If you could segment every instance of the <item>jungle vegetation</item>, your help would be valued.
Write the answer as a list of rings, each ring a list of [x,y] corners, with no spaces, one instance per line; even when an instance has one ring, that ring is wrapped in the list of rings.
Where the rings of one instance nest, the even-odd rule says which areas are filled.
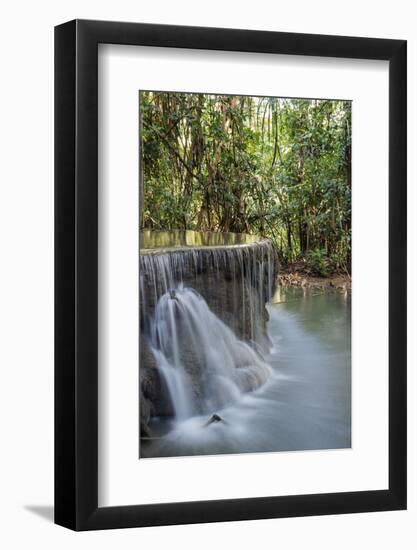
[[[350,272],[351,254],[351,102],[347,101],[156,92],[140,92],[140,134],[141,144],[140,183],[141,227],[152,229],[192,229],[223,232],[247,232],[269,237],[275,243],[281,262],[287,264],[302,263],[314,274],[326,276],[336,272]]]

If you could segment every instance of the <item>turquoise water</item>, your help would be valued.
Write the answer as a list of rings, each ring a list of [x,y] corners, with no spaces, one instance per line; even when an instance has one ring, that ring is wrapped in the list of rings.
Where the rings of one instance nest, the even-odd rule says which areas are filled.
[[[224,421],[207,425],[207,417],[198,416],[179,422],[155,419],[152,428],[159,438],[141,445],[141,457],[257,452],[297,451],[302,450],[347,448],[351,447],[351,303],[349,294],[289,289],[277,293],[272,304],[267,305],[270,317],[268,329],[273,346],[266,360],[273,370],[273,374],[269,381],[257,391],[245,394],[237,403],[216,412]]]

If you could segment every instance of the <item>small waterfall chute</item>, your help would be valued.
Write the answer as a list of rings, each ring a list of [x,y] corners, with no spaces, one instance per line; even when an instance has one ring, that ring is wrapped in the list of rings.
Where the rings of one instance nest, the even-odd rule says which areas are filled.
[[[212,413],[239,399],[242,393],[253,390],[265,383],[271,373],[271,369],[257,351],[248,344],[238,339],[231,329],[224,324],[210,309],[202,296],[192,289],[180,286],[162,295],[158,301],[151,329],[151,345],[159,368],[169,390],[176,417],[181,420],[197,414]]]

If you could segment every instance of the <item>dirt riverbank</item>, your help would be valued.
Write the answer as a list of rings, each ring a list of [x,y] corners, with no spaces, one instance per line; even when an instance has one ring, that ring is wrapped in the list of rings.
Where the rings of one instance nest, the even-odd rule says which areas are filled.
[[[336,273],[326,277],[317,276],[307,270],[302,266],[293,265],[291,266],[281,267],[278,279],[278,284],[282,287],[297,287],[310,289],[325,290],[342,291],[340,292],[351,291],[352,284],[351,276],[346,273]]]

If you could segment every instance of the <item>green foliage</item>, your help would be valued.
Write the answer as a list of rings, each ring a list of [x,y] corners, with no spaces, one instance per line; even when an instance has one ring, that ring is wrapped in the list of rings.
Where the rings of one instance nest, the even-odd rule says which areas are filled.
[[[315,249],[308,252],[306,260],[309,267],[313,275],[321,276],[322,277],[326,277],[331,274],[332,270],[331,260],[327,256],[325,249]]]
[[[140,97],[141,139],[141,227],[157,229],[190,229],[257,233],[270,238],[275,242],[281,260],[285,262],[306,261],[313,271],[322,275],[340,270],[349,271],[351,252],[351,102],[342,101],[291,99],[175,93],[141,92]]]

